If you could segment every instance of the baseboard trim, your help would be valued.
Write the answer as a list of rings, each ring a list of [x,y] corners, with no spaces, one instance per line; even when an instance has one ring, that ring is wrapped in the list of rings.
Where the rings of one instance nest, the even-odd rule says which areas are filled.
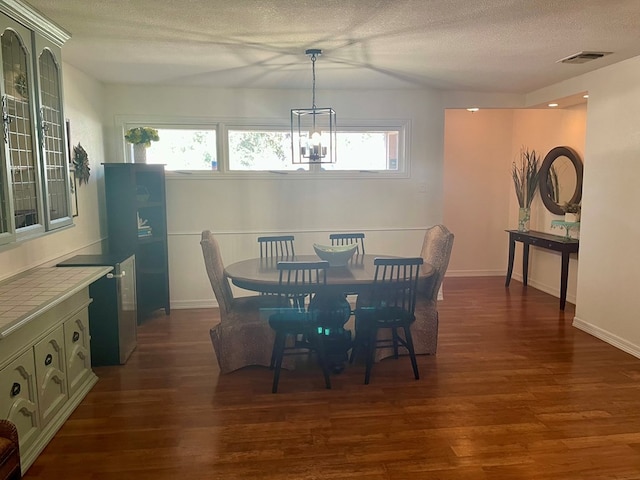
[[[574,317],[572,324],[576,328],[585,332],[637,358],[640,358],[640,346],[631,343],[612,333],[591,324],[577,317]]]
[[[470,277],[493,276],[505,276],[505,270],[447,270],[445,277]]]
[[[171,300],[171,309],[177,309],[175,310],[186,309],[191,309],[214,308],[218,308],[219,304],[214,300],[205,299],[207,300],[189,300],[179,301]]]

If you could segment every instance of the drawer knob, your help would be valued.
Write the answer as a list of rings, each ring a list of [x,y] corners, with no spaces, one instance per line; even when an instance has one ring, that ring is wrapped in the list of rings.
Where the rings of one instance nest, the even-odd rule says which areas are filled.
[[[15,397],[16,396],[20,393],[21,389],[21,385],[19,383],[15,382],[14,382],[11,389],[11,397]]]

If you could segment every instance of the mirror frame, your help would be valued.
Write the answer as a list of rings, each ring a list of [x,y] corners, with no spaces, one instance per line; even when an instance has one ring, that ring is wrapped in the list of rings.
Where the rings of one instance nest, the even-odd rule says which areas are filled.
[[[557,204],[553,199],[547,180],[553,162],[558,158],[564,156],[568,158],[572,163],[576,172],[576,185],[574,193],[568,203],[579,204],[581,200],[582,193],[583,173],[583,164],[577,152],[571,148],[566,146],[560,146],[554,148],[548,152],[541,165],[539,173],[539,188],[542,201],[547,209],[553,214],[562,215],[565,213],[561,205]]]

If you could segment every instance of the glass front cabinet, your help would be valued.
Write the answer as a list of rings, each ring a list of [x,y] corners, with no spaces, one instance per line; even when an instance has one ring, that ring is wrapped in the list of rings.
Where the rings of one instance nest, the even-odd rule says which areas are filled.
[[[70,36],[34,13],[25,15],[21,8],[15,12],[4,4],[23,5],[12,1],[0,0],[0,61],[2,67],[0,83],[2,142],[0,153],[0,245],[40,235],[48,231],[72,224],[71,195],[69,172],[69,157],[63,109],[61,66],[61,46]],[[54,32],[38,31],[43,25],[55,28]]]

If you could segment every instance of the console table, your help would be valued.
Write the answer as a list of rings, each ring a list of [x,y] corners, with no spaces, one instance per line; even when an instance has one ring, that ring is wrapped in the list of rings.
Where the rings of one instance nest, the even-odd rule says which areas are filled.
[[[578,252],[579,244],[579,240],[537,231],[522,232],[517,230],[506,230],[509,234],[509,252],[508,265],[505,286],[509,286],[512,274],[515,252],[515,242],[523,242],[523,284],[527,286],[528,274],[529,248],[530,245],[555,251],[561,252],[562,256],[561,266],[560,309],[564,311],[566,303],[567,286],[570,254]]]

